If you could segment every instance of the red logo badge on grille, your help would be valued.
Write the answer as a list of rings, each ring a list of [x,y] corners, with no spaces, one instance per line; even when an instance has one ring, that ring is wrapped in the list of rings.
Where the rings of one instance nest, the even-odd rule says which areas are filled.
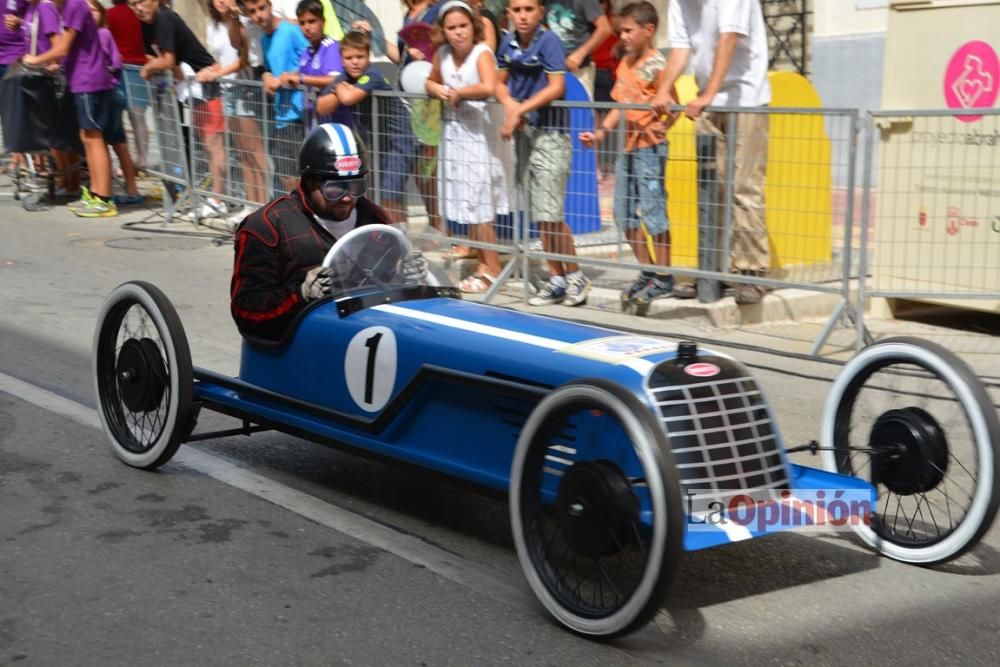
[[[720,368],[717,365],[709,363],[694,363],[684,367],[684,371],[689,375],[696,377],[711,377],[716,375],[720,372]]]
[[[356,172],[360,170],[361,166],[361,158],[355,155],[338,157],[335,163],[335,167],[338,172]]]

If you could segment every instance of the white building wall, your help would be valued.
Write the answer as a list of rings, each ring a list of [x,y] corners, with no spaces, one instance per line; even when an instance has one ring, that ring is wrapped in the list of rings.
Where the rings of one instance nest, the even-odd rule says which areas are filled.
[[[888,0],[813,0],[813,30],[810,42],[812,53],[810,78],[817,89],[824,105],[830,107],[851,107],[874,110],[880,106],[886,29],[888,20]]]

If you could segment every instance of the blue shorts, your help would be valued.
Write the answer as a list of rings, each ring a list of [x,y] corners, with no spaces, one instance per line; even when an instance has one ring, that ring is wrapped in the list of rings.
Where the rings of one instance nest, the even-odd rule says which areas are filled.
[[[112,89],[98,92],[73,94],[78,124],[80,130],[97,130],[102,131],[106,145],[114,145],[126,142],[122,115],[124,108],[124,96],[120,88]]]
[[[624,229],[639,229],[641,221],[648,234],[655,236],[669,230],[669,224],[666,209],[666,195],[664,181],[668,147],[666,142],[649,147],[639,148],[621,154],[616,158],[615,169],[614,217],[617,224]]]
[[[409,137],[401,137],[395,140],[383,141],[379,148],[382,154],[379,163],[380,172],[379,177],[379,192],[382,199],[397,202],[404,201],[407,196],[407,183],[410,175],[418,175],[419,162],[422,156],[421,149],[415,138]]]

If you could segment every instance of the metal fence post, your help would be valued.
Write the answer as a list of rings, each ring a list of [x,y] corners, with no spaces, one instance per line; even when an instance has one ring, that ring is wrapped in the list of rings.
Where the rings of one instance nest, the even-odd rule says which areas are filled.
[[[379,111],[379,95],[372,95],[372,142],[370,160],[372,165],[376,165],[380,164],[380,147],[381,117]],[[381,168],[370,168],[369,173],[373,174],[372,184],[375,192],[375,196],[374,200],[380,207],[383,203],[381,194],[380,179]]]
[[[828,339],[835,325],[845,314],[855,323],[862,317],[851,302],[851,285],[852,245],[854,225],[855,175],[857,168],[857,144],[860,132],[860,122],[857,109],[850,112],[850,141],[848,149],[846,195],[844,218],[844,239],[843,244],[841,301],[816,339],[810,352],[812,356],[817,356]]]
[[[715,272],[719,271],[717,213],[718,186],[716,164],[716,154],[717,144],[715,135],[698,133],[696,125],[697,187],[698,270]],[[697,277],[696,281],[699,302],[706,303],[717,301],[721,295],[720,283],[717,279]]]
[[[718,250],[716,268],[720,273],[725,272],[730,268],[732,251],[732,231],[735,183],[735,162],[736,144],[740,129],[738,125],[741,115],[731,111],[726,113],[726,159],[724,205],[723,210],[723,222],[721,234],[722,245]]]
[[[856,310],[858,316],[855,323],[857,335],[855,345],[856,350],[862,350],[869,338],[864,322],[866,288],[869,270],[868,238],[870,233],[870,210],[874,146],[876,139],[874,117],[869,113],[867,119],[867,139],[865,146],[863,173],[860,251],[859,272],[859,280]]]

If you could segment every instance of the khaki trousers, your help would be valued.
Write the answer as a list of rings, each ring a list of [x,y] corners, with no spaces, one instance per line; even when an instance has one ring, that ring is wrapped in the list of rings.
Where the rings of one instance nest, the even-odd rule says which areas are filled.
[[[732,213],[730,269],[735,272],[751,272],[765,275],[770,270],[770,246],[765,217],[764,187],[767,159],[768,127],[769,116],[765,114],[713,112],[701,114],[697,119],[696,130],[697,134],[713,136],[715,140],[715,169],[718,186],[715,217],[721,238],[724,219],[728,150],[727,142],[730,134],[734,140],[734,162],[732,172]]]

